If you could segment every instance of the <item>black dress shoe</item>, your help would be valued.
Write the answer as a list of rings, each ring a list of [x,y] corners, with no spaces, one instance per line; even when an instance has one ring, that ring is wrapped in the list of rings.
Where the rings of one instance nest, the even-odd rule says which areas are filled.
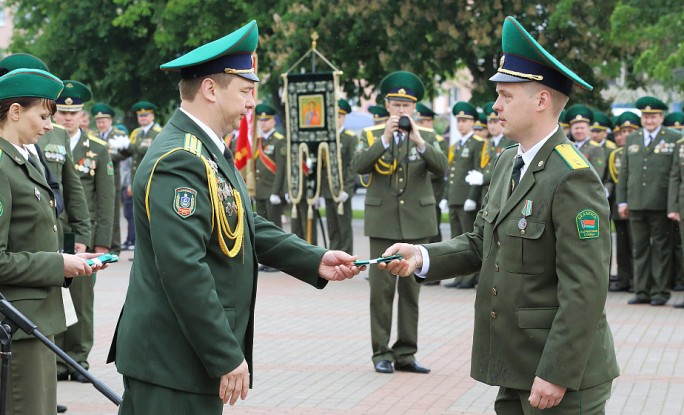
[[[57,381],[68,381],[69,379],[69,374],[65,372],[66,373],[57,373]]]
[[[72,372],[70,376],[71,381],[73,381],[83,383],[88,383],[90,382],[85,376],[78,372]]]
[[[667,301],[663,299],[658,298],[650,300],[650,304],[653,306],[664,306]]]
[[[447,288],[459,288],[461,284],[460,282],[455,281],[444,284],[443,286]]]
[[[57,404],[57,413],[65,413],[67,411],[67,407],[64,405]]]
[[[456,288],[461,289],[471,289],[475,288],[475,285],[470,283],[461,282]]]
[[[395,364],[396,371],[401,371],[408,372],[425,374],[430,373],[430,369],[421,365],[416,361],[414,361],[404,365]]]
[[[677,308],[679,309],[684,308],[684,300],[683,302],[677,303],[676,302],[673,306],[673,308]]]
[[[624,284],[617,282],[611,282],[609,286],[609,291],[612,292],[620,292],[627,291],[628,287]]]
[[[629,300],[628,299],[628,304],[648,304],[652,302],[648,299],[643,299],[638,297],[634,297]]]
[[[391,362],[387,360],[383,360],[376,363],[375,362],[374,368],[375,366],[375,371],[379,373],[393,373],[394,371],[393,367]]]
[[[673,288],[672,290],[675,291],[679,292],[680,291],[684,291],[684,284],[676,284]]]

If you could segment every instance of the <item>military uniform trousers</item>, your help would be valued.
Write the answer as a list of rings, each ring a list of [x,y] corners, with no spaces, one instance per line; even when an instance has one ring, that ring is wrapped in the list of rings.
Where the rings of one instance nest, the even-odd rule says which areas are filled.
[[[469,212],[464,211],[463,205],[449,205],[449,219],[451,231],[451,237],[453,238],[465,233],[472,232],[474,229],[474,224],[478,211],[477,209],[473,211]],[[473,286],[477,284],[479,277],[479,273],[475,273],[470,275],[455,278],[455,282],[460,283],[468,284]]]
[[[554,407],[542,410],[531,406],[528,400],[531,391],[515,389],[504,387],[500,387],[495,401],[495,411],[497,415],[601,415],[605,414],[605,407],[606,401],[610,398],[612,382],[607,382],[593,387],[584,389],[579,391],[567,390],[559,405]]]
[[[54,414],[56,410],[56,394],[57,386],[55,366],[55,354],[37,339],[32,337],[13,341],[11,347],[12,357],[10,361],[8,378],[6,410],[7,415],[21,415]],[[54,341],[54,336],[46,336],[49,340]]]
[[[395,277],[386,270],[381,270],[372,265],[369,270],[370,298],[371,339],[373,353],[372,360],[374,364],[383,360],[388,360],[400,365],[408,364],[414,361],[417,348],[420,285],[412,278]],[[427,242],[428,238],[414,240],[396,241],[370,237],[370,252],[371,258],[376,258],[382,255],[385,250],[396,242],[404,242],[412,244],[422,244]],[[390,348],[389,346],[392,322],[394,296],[396,291],[398,296],[397,340]]]
[[[617,261],[617,278],[615,281],[625,287],[631,287],[633,284],[633,265],[632,248],[631,235],[629,221],[627,220],[614,219],[615,230],[616,234],[616,245],[615,245]]]
[[[632,252],[634,263],[634,286],[636,297],[642,300],[648,300],[661,299],[667,301],[670,297],[670,283],[672,272],[672,228],[671,221],[667,218],[665,210],[643,210],[629,212],[630,231],[632,235]]]
[[[285,199],[281,200],[281,204],[277,205],[272,204],[269,199],[255,199],[256,205],[256,211],[259,215],[272,222],[278,227],[282,228],[282,218],[284,207]]]
[[[113,223],[112,239],[110,247],[110,252],[119,255],[121,250],[121,228],[120,219],[122,202],[121,204],[122,197],[121,178],[119,162],[113,162],[115,177],[114,179],[115,185],[114,212]]]
[[[677,286],[681,287],[684,286],[684,261],[682,255],[682,230],[679,222],[671,221],[672,227],[673,227],[672,234],[673,239],[672,244],[673,249],[672,258],[672,274],[671,287]]]
[[[96,278],[96,273],[90,277],[74,278],[69,289],[70,294],[72,298],[78,322],[73,325],[68,327],[67,331],[55,336],[56,340],[55,344],[59,347],[73,359],[86,369],[89,369],[88,356],[93,346],[94,340],[94,289]],[[58,358],[57,361],[57,372],[61,374],[66,373],[72,373],[76,371],[67,365],[63,360]]]
[[[306,199],[303,197],[301,201],[297,205],[293,205],[292,208],[297,210],[297,217],[291,217],[291,232],[303,239],[307,241],[313,245],[317,245],[317,239],[318,213],[317,209],[313,208],[313,217],[311,220],[311,241],[307,236],[308,216],[308,205]]]
[[[176,415],[222,414],[223,402],[218,396],[218,390],[212,395],[197,394],[168,388],[138,380],[124,375],[123,378],[125,399],[119,408],[118,415],[142,415],[153,414]]]
[[[351,195],[343,204],[343,213],[341,216],[338,212],[339,203],[330,198],[325,198],[326,214],[326,218],[329,242],[329,249],[334,250],[341,250],[351,255],[353,251],[352,211]]]

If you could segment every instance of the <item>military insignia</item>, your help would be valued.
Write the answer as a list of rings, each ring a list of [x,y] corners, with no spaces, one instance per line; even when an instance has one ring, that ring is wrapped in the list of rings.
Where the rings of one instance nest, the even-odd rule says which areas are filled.
[[[114,175],[114,171],[113,162],[109,161],[107,165],[107,174],[108,176],[112,176]]]
[[[640,146],[637,144],[633,144],[628,147],[628,150],[629,154],[633,154],[638,153]]]
[[[73,99],[71,98],[66,98],[64,102],[65,102],[66,105],[72,105],[73,103]]]
[[[466,158],[470,156],[470,151],[468,147],[464,147],[461,154],[461,157]]]
[[[97,156],[97,154],[91,151],[87,151],[85,155],[89,158],[93,158]]]
[[[38,201],[42,200],[41,199],[41,195],[39,189],[36,187],[34,187],[34,194]]]
[[[599,218],[596,212],[590,209],[586,209],[577,214],[576,221],[578,232],[579,239],[595,239],[599,237]]]
[[[409,161],[414,161],[418,159],[418,155],[416,147],[412,147],[409,152],[409,153],[408,157]]]
[[[195,213],[196,207],[196,197],[197,191],[191,188],[185,187],[175,188],[174,206],[174,210],[180,217],[184,219],[190,216]]]

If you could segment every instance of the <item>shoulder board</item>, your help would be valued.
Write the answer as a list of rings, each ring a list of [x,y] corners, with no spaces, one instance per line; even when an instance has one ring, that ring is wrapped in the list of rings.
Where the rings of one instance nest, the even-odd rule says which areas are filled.
[[[353,131],[345,129],[343,132],[348,135],[350,136],[354,136],[355,138],[355,135]]]
[[[477,141],[484,141],[484,138],[483,138],[479,136],[474,134],[475,135],[471,135],[473,136],[471,137]]]
[[[88,133],[88,139],[103,146],[107,146],[107,143],[98,137],[90,133]]]
[[[152,127],[152,131],[153,130],[157,132],[160,132],[162,129],[162,127],[157,124],[156,124]]]
[[[684,143],[684,138],[682,138],[680,139],[675,143],[679,144]]]
[[[369,131],[373,131],[386,128],[384,123],[382,124],[377,125],[373,126],[367,127],[363,130]]]
[[[442,135],[436,134],[435,135],[435,139],[439,142],[440,142],[444,141],[444,137],[440,136]]]
[[[590,140],[589,144],[594,146],[598,146],[600,145],[593,140]]]
[[[560,156],[572,170],[590,168],[586,161],[582,157],[574,145],[569,144],[560,144],[555,147],[556,151]]]
[[[277,139],[283,139],[284,137],[284,135],[276,131],[277,132],[274,132],[273,136]]]
[[[61,129],[65,129],[66,128],[61,125],[62,124],[55,123],[54,122],[52,123],[53,127]]]
[[[418,129],[422,131],[430,132],[434,132],[434,130],[435,129],[426,127],[420,126],[418,126]]]
[[[609,149],[613,150],[617,148],[617,146],[614,142],[606,140],[605,146]]]
[[[201,157],[201,153],[202,145],[201,141],[195,136],[186,132],[185,136],[185,140],[183,150],[184,150],[197,156],[197,157]]]
[[[618,154],[623,152],[624,150],[624,146],[622,147],[618,147],[610,153],[613,154]]]

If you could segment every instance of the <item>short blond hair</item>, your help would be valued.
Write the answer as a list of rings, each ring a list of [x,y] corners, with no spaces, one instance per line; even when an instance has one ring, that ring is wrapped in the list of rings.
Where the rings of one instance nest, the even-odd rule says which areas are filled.
[[[232,74],[218,73],[190,79],[182,79],[179,83],[180,98],[183,101],[193,102],[200,88],[200,86],[204,79],[211,79],[223,89],[227,88],[228,86],[236,75]]]

